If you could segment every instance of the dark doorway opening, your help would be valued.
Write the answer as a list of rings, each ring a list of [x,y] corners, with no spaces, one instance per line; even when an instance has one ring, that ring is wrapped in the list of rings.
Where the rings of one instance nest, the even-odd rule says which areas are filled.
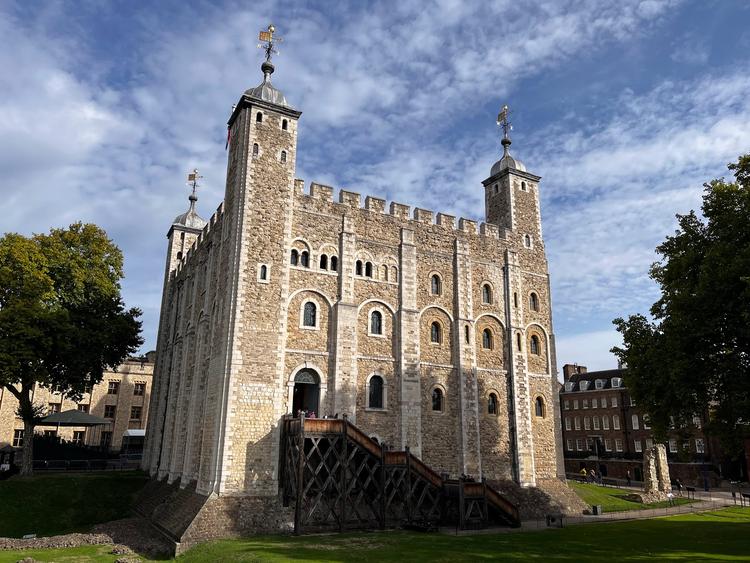
[[[641,467],[636,466],[634,469],[634,476],[636,481],[643,481],[643,475]]]
[[[293,405],[292,412],[294,417],[299,416],[300,412],[304,411],[307,417],[312,414],[319,415],[319,397],[320,383],[318,375],[314,370],[308,369],[303,369],[295,375],[295,381],[293,393]]]

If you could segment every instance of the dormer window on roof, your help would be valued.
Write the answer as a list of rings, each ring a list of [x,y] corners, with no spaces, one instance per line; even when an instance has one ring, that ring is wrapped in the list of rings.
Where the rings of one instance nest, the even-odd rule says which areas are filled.
[[[585,391],[588,390],[589,385],[589,381],[581,381],[580,380],[579,385],[581,391]]]
[[[614,377],[611,381],[611,384],[613,388],[617,388],[621,387],[622,381],[622,379],[618,377]]]
[[[603,389],[605,384],[605,381],[602,379],[599,379],[595,380],[595,388],[598,389]]]
[[[573,391],[575,386],[574,382],[570,382],[570,381],[565,383],[565,389],[568,393],[569,392]]]

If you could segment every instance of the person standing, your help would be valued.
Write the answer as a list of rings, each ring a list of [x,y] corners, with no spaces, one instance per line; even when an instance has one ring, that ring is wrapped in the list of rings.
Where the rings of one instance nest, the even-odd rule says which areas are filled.
[[[631,477],[630,470],[627,470],[626,473],[626,483],[628,487],[630,487],[632,482]]]

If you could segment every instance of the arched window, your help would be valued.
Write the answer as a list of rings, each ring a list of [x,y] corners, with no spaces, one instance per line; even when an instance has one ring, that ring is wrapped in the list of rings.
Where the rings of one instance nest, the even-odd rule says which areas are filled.
[[[530,235],[526,234],[525,236],[524,234],[524,244],[526,248],[531,248],[532,244],[532,240]]]
[[[529,298],[529,302],[531,310],[535,311],[539,311],[539,298],[537,294],[533,292],[532,291]]]
[[[521,183],[521,187],[522,191],[527,191],[527,186],[525,181],[522,181]]]
[[[535,355],[539,355],[540,353],[540,343],[539,338],[536,334],[531,336],[530,347],[530,352]]]
[[[518,333],[516,334],[517,346],[517,350],[520,351],[522,350],[522,342],[520,333]]]
[[[465,325],[465,343],[468,344],[469,344],[470,340],[470,335],[469,324]]]
[[[177,258],[178,260],[182,259],[182,253],[183,252],[179,251],[177,253]]]
[[[286,163],[287,161],[287,152],[283,150],[282,150],[280,154],[280,159],[281,163]]]
[[[535,400],[535,416],[543,418],[545,417],[545,407],[544,400],[540,395]]]
[[[356,262],[355,271],[356,275],[361,276],[363,273],[363,264],[361,260],[357,260]]]
[[[265,265],[261,265],[260,270],[260,279],[263,280],[267,280],[267,266]]]
[[[370,330],[371,334],[378,335],[382,335],[382,313],[376,310],[371,312],[370,326]]]
[[[398,280],[398,268],[395,266],[391,266],[390,271],[390,281],[397,282]]]
[[[294,249],[292,249],[291,254],[290,263],[295,266],[298,265],[299,259],[299,254],[298,250]]]
[[[489,284],[483,284],[482,289],[482,304],[492,304],[492,289]]]
[[[282,130],[287,130],[288,128],[288,122],[285,118],[284,120],[283,118],[281,126]]]
[[[337,271],[337,257],[332,255],[330,258],[330,270],[333,271]]]
[[[482,347],[485,349],[493,349],[493,337],[492,332],[489,328],[483,329],[482,338]]]
[[[431,295],[441,295],[441,280],[438,274],[433,274],[431,277]]]
[[[261,123],[263,120],[263,114],[260,112],[259,111],[256,115],[256,122]]]
[[[370,378],[369,382],[368,405],[369,408],[377,408],[379,409],[384,408],[384,385],[383,378],[377,375],[375,375]]]
[[[319,263],[320,269],[325,270],[329,269],[328,268],[328,256],[325,254],[321,254]]]
[[[253,157],[257,157],[259,154],[259,147],[258,143],[254,143],[253,146],[252,153]]]
[[[495,415],[497,414],[497,405],[498,401],[496,393],[490,393],[488,397],[487,410],[488,414]]]
[[[303,321],[303,326],[308,327],[316,327],[317,308],[315,303],[311,302],[306,302],[304,306]]]
[[[306,268],[310,267],[309,266],[309,253],[306,251],[302,251],[300,255],[300,265]]]
[[[365,267],[365,276],[371,278],[372,278],[373,272],[373,266],[371,262],[366,262]]]
[[[513,295],[514,307],[517,308],[518,308],[518,296],[516,292],[514,292]]]
[[[442,390],[439,388],[435,388],[432,392],[432,410],[435,411],[442,412],[444,407],[444,398]]]
[[[441,334],[441,326],[439,322],[435,321],[431,324],[431,342],[436,343],[440,343],[442,335]]]

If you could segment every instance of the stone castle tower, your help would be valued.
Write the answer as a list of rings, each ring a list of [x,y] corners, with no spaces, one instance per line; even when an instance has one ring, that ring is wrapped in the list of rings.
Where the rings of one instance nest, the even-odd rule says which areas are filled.
[[[226,514],[238,506],[259,516],[242,529],[274,528],[269,514],[279,514],[279,424],[284,415],[348,416],[349,420],[380,442],[396,448],[408,448],[438,472],[513,481],[526,487],[565,477],[562,459],[549,278],[541,227],[538,177],[510,155],[508,135],[503,138],[504,153],[484,182],[487,221],[479,226],[475,221],[407,206],[375,197],[342,190],[334,202],[333,189],[313,182],[306,194],[303,181],[295,178],[298,121],[301,115],[270,82],[274,68],[268,57],[262,66],[263,83],[243,93],[229,120],[230,141],[224,202],[207,222],[196,215],[194,194],[188,212],[176,218],[170,232],[144,468],[154,477],[193,490]]]

